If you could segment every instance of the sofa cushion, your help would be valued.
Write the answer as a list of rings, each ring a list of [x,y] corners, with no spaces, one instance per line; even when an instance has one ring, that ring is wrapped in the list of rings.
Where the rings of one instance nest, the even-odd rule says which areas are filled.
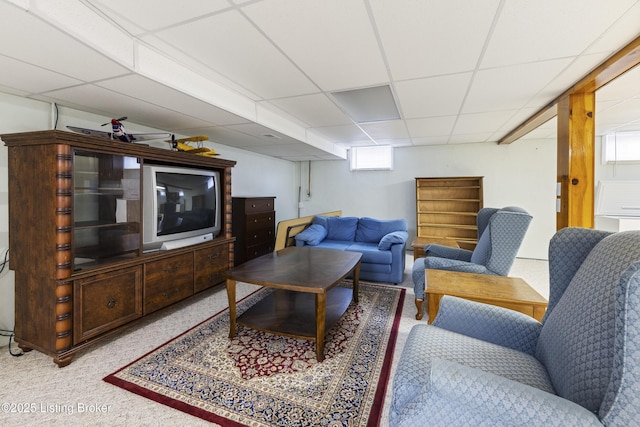
[[[396,231],[407,231],[407,223],[405,219],[382,220],[366,217],[361,217],[358,222],[355,238],[355,241],[362,242],[378,243],[386,234]]]
[[[327,235],[325,239],[341,241],[354,241],[358,221],[358,217],[326,217],[326,223]]]
[[[392,255],[391,251],[379,251],[376,243],[353,242],[345,250],[353,252],[358,252],[362,253],[361,263],[392,264]]]
[[[325,227],[319,224],[313,224],[307,228],[303,231],[297,234],[295,237],[296,242],[301,241],[310,246],[315,246],[319,244],[327,235],[327,231]]]
[[[329,249],[342,250],[346,250],[347,247],[350,246],[351,242],[332,240],[326,239],[322,241],[315,247]]]
[[[388,251],[393,244],[400,244],[405,242],[408,236],[407,231],[395,231],[385,235],[378,243],[377,248],[382,251]]]

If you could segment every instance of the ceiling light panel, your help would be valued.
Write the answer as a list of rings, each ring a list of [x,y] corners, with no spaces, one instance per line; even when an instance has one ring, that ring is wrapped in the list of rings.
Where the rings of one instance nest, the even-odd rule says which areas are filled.
[[[401,118],[389,85],[335,92],[330,93],[346,113],[357,123],[363,123],[390,120],[397,120]]]

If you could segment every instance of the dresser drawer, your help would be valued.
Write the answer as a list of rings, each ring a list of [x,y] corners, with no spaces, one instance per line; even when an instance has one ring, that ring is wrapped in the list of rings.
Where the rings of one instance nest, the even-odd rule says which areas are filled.
[[[251,233],[246,236],[246,242],[247,246],[251,246],[263,243],[273,243],[275,237],[274,232],[272,227],[269,228],[257,230]]]
[[[194,292],[198,292],[215,285],[225,280],[225,273],[228,269],[229,265],[229,244],[224,244],[196,251],[195,256],[195,275]]]
[[[144,265],[145,270],[144,287],[144,313],[145,315],[185,298],[193,294],[193,280],[194,274],[193,253],[188,253],[157,261],[149,262]]]
[[[266,229],[273,229],[275,226],[275,212],[271,212],[252,214],[246,216],[246,228],[247,236],[250,236],[254,232]]]
[[[74,336],[74,344],[78,344],[84,341],[142,316],[142,266],[135,266],[74,281],[74,310],[75,316],[73,320]]]
[[[274,198],[250,198],[248,199],[241,199],[244,204],[244,212],[247,214],[274,211]]]
[[[258,245],[248,246],[246,249],[246,255],[247,259],[252,259],[264,255],[268,253],[273,252],[274,246],[272,242],[263,243]]]

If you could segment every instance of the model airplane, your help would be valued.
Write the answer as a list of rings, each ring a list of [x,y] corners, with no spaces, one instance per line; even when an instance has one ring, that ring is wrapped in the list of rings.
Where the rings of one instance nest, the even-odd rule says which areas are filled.
[[[208,140],[208,136],[202,135],[192,137],[177,139],[176,140],[172,134],[171,140],[165,140],[171,144],[173,149],[174,149],[192,154],[196,154],[209,157],[214,157],[219,155],[215,150],[207,147],[204,147],[202,142]],[[190,143],[194,143],[197,145],[195,147],[190,145]]]
[[[117,119],[113,119],[109,122],[102,124],[104,126],[111,124],[112,128],[112,132],[102,131],[90,129],[71,126],[67,126],[68,129],[74,132],[81,133],[86,135],[112,139],[113,140],[118,140],[124,142],[132,142],[136,141],[160,139],[171,136],[171,133],[138,133],[134,134],[126,132],[122,123],[128,117],[121,117]]]

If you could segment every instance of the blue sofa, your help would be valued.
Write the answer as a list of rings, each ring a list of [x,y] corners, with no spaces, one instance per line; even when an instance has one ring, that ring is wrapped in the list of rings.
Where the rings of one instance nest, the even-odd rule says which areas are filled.
[[[550,299],[542,323],[515,311],[449,296],[443,296],[434,325],[417,325],[412,328],[400,358],[393,382],[393,399],[390,410],[390,425],[395,427],[434,426],[625,426],[640,426],[640,231],[610,232],[583,228],[565,228],[558,231],[551,240],[549,248]]]
[[[407,221],[403,219],[382,220],[365,217],[359,218],[355,217],[325,216],[316,216],[309,227],[295,236],[296,246],[309,246],[362,253],[360,272],[360,279],[378,282],[387,282],[397,284],[402,282],[405,266],[406,241],[408,237]]]

